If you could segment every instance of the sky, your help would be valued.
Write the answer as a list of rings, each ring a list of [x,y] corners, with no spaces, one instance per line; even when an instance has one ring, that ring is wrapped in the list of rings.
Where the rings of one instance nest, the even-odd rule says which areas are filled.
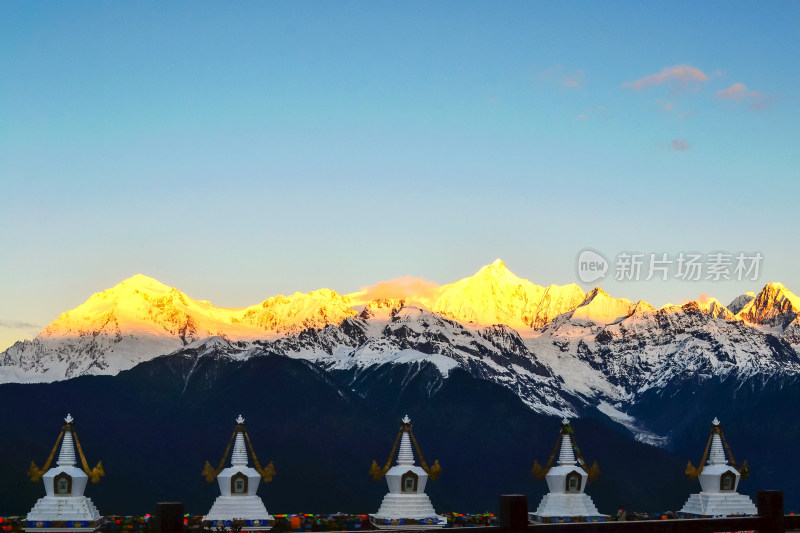
[[[579,283],[586,290],[597,284],[614,296],[664,305],[711,294],[724,302],[776,280],[800,294],[797,206],[800,198],[800,2],[490,2],[461,0],[430,2],[2,2],[0,10],[0,349],[34,335],[62,312],[139,272],[220,306],[245,307],[271,296],[328,287],[344,294],[403,276],[443,285],[469,275],[500,257],[515,274],[541,285]],[[584,284],[576,259],[587,248],[609,262],[606,278]],[[679,277],[678,257],[696,254],[704,269],[697,281]],[[642,276],[620,270],[621,254],[643,254]],[[667,280],[647,275],[651,258],[670,260]],[[737,254],[758,264],[758,272],[735,272]],[[715,253],[727,265],[728,280],[708,269]]]

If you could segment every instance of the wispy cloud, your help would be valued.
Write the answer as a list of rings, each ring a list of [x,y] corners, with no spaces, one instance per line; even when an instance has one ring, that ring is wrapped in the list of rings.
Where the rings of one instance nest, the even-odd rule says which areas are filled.
[[[563,86],[572,88],[576,88],[581,86],[583,82],[583,75],[581,71],[576,71],[576,73],[568,76],[562,77],[559,81]]]
[[[38,329],[42,326],[35,324],[25,322],[9,320],[0,320],[0,328],[13,329]]]
[[[644,77],[637,80],[623,83],[622,87],[629,87],[636,91],[642,91],[651,87],[659,85],[668,84],[674,92],[680,91],[691,87],[695,87],[704,82],[709,81],[709,76],[697,68],[690,65],[674,65],[676,66],[666,67],[659,72]]]
[[[386,281],[383,281],[371,286],[363,287],[361,291],[350,296],[361,303],[366,303],[373,300],[382,299],[404,299],[429,305],[439,295],[439,285],[434,282],[420,278],[416,278],[409,276],[405,276]]]
[[[672,101],[657,99],[656,103],[663,112],[682,120],[693,116],[697,115],[697,110],[684,110]]]
[[[716,98],[719,99],[742,101],[746,100],[751,108],[759,110],[763,110],[766,104],[770,102],[772,98],[766,93],[748,90],[746,85],[740,82],[738,82],[725,89],[717,91]]]
[[[576,89],[582,87],[584,83],[584,75],[583,71],[579,69],[573,70],[569,70],[560,65],[549,68],[538,73],[534,77],[534,81],[542,81],[562,88],[571,89]]]
[[[594,108],[588,109],[574,117],[579,120],[585,120],[590,118],[595,119],[604,119],[608,117],[608,112],[607,108],[603,105],[599,105]]]
[[[697,298],[693,299],[689,297],[685,297],[681,299],[679,305],[681,305],[695,301],[701,303],[706,303],[715,299],[706,293],[701,293]]]
[[[659,142],[658,144],[659,150],[673,151],[680,152],[685,152],[690,150],[690,145],[689,141],[684,138],[679,137],[672,140],[668,142]]]
[[[747,95],[747,89],[745,84],[741,83],[736,83],[726,89],[717,91],[716,96],[719,99],[723,99],[740,100],[744,99]]]
[[[690,148],[689,142],[685,139],[681,138],[676,138],[671,141],[671,149],[674,151],[688,151]]]
[[[661,100],[656,100],[656,102],[662,110],[668,113],[673,112],[675,109],[675,104],[672,102]]]

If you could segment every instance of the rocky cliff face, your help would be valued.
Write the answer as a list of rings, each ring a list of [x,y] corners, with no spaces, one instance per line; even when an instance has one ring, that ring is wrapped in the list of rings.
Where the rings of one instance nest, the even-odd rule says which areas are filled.
[[[752,324],[776,328],[781,331],[790,325],[800,313],[800,298],[779,283],[769,283],[752,299],[741,307],[743,308],[735,315],[739,318]]]

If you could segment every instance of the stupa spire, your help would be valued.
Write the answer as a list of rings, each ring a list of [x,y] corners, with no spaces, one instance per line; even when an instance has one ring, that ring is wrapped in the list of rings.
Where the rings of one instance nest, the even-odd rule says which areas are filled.
[[[376,461],[373,462],[369,472],[374,481],[378,481],[391,469],[391,460],[397,450],[397,466],[415,466],[415,460],[414,449],[416,449],[416,453],[419,458],[421,467],[432,480],[436,480],[441,473],[441,467],[437,460],[433,465],[429,467],[425,460],[413,433],[411,421],[407,414],[402,418],[402,424],[400,430],[397,435],[394,445],[383,468],[379,467]]]
[[[397,457],[397,464],[400,465],[410,466],[414,465],[414,456],[409,433],[410,429],[410,423],[411,421],[407,415],[402,419],[403,425],[402,434]]]
[[[708,465],[725,465],[728,463],[722,441],[720,431],[720,423],[716,416],[712,422],[713,427],[712,434],[712,442],[711,442],[708,460]]]
[[[77,461],[72,432],[74,419],[69,413],[65,419],[64,434],[62,441],[59,455],[57,461],[57,466],[70,467],[74,467]]]
[[[231,466],[248,466],[248,458],[244,436],[244,419],[240,414],[236,420],[237,425],[236,428],[236,435],[233,450],[231,457]]]
[[[562,430],[560,452],[559,454],[558,465],[576,465],[576,460],[572,445],[571,438],[568,430],[570,422],[567,418],[562,419]]]
[[[229,453],[231,453],[231,467],[240,467],[244,468],[248,467],[248,447],[253,458],[255,470],[259,473],[265,482],[270,482],[275,471],[272,461],[264,468],[262,468],[251,444],[244,424],[245,420],[241,414],[235,420],[236,424],[235,428],[231,436],[226,449],[216,469],[214,469],[207,460],[203,469],[202,474],[210,484],[223,470],[224,465]],[[233,452],[230,451],[233,445]]]
[[[574,453],[572,449],[571,440],[568,434],[566,434],[561,436],[561,443],[559,457],[558,461],[558,465],[572,465],[576,464],[576,461]]]

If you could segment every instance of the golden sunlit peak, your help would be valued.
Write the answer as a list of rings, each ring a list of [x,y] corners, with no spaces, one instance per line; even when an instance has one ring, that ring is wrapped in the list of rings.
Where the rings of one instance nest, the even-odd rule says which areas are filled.
[[[596,286],[593,290],[588,293],[586,297],[586,301],[590,301],[598,296],[603,296],[607,297],[612,298],[609,294],[600,287]]]
[[[800,297],[791,291],[780,282],[771,282],[766,284],[753,301],[744,308],[750,308],[759,304],[756,302],[773,301],[788,300],[793,307],[800,309]]]
[[[795,308],[800,309],[800,297],[788,289],[786,286],[779,282],[771,282],[766,284],[750,305],[755,305],[757,300],[763,301],[768,300],[780,301],[782,299],[786,299]]]
[[[164,285],[156,279],[140,273],[138,273],[120,282],[129,285],[149,285],[153,284]]]
[[[124,280],[111,289],[125,288],[128,289],[138,290],[142,292],[155,292],[159,293],[172,291],[174,289],[166,285],[154,278],[141,274],[136,274]]]
[[[123,281],[155,281],[155,278],[145,275],[141,273],[137,273]]]
[[[645,314],[654,313],[657,309],[652,305],[644,300],[640,300],[636,302],[632,315],[633,314]]]
[[[513,274],[502,260],[498,258],[494,262],[479,269],[478,274],[496,276],[504,277],[509,276],[514,276]]]

